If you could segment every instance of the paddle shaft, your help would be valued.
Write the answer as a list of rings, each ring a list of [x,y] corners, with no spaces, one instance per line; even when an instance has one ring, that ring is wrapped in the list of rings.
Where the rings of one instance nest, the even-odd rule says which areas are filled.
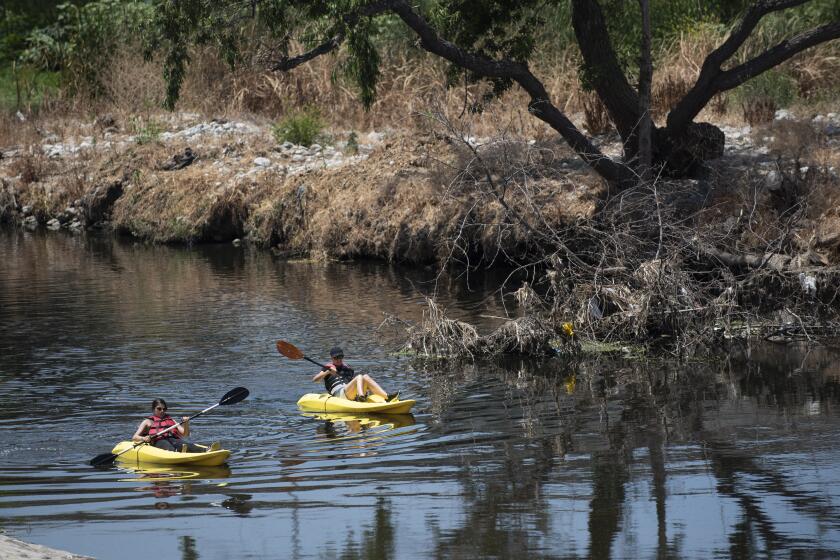
[[[303,358],[308,361],[320,367],[324,370],[329,369],[326,365],[320,363],[304,355]]]

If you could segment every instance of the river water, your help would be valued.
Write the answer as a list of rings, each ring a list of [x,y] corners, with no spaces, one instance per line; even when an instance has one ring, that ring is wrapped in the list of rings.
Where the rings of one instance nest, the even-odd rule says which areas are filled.
[[[675,558],[837,557],[840,553],[840,371],[836,350],[773,345],[735,345],[727,356],[691,363],[640,364],[615,358],[453,366],[419,364],[395,353],[398,332],[381,324],[390,316],[413,322],[422,318],[424,295],[434,291],[450,314],[490,330],[510,308],[498,297],[494,278],[436,277],[431,271],[367,264],[283,262],[266,253],[219,246],[192,248],[151,247],[108,239],[0,231],[0,530],[20,539],[102,559],[361,558]],[[219,441],[234,452],[226,467],[174,471],[140,468],[129,463],[96,470],[87,461],[131,435],[155,396],[165,396],[173,416],[187,415],[209,407],[235,386],[246,386],[252,395],[240,404],[218,408],[192,422],[194,441]],[[297,410],[298,396],[321,389],[310,380],[317,367],[281,357],[274,348],[276,339],[286,339],[319,360],[333,344],[343,345],[350,365],[371,374],[386,388],[418,400],[412,416],[318,418]]]

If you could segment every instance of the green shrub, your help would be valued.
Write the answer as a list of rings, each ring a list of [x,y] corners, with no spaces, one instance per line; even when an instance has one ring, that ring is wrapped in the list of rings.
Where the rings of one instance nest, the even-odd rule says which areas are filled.
[[[287,141],[297,145],[310,146],[322,137],[322,132],[325,124],[319,112],[316,108],[308,107],[304,109],[294,112],[284,118],[278,123],[272,127],[273,135],[276,141],[280,143]]]
[[[131,122],[132,129],[136,134],[136,142],[140,145],[148,144],[157,141],[163,129],[160,124],[153,120],[149,120],[145,121],[140,118],[134,118]]]
[[[52,25],[32,30],[26,38],[27,49],[20,55],[20,60],[39,69],[60,72],[63,84],[76,91],[82,91],[96,98],[103,90],[103,73],[108,67],[112,56],[120,46],[140,42],[144,30],[150,25],[153,12],[152,3],[141,0],[97,0],[80,5],[70,2],[59,3],[56,7],[56,21]]]
[[[788,107],[795,99],[797,95],[797,86],[794,78],[780,70],[775,69],[767,71],[748,81],[736,89],[734,93],[735,99],[741,103],[752,102],[759,99],[771,101],[778,108]]]
[[[28,65],[18,65],[15,61],[7,65],[0,65],[0,110],[30,110],[38,108],[46,97],[58,91],[59,79],[58,73],[38,70]]]

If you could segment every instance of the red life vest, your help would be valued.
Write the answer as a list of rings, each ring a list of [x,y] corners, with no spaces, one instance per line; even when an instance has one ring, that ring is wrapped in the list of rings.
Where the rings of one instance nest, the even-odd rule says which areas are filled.
[[[148,431],[148,435],[152,436],[169,428],[177,423],[167,414],[163,417],[151,416],[146,418],[151,421]],[[181,435],[179,430],[176,428],[171,430],[162,436],[160,437],[167,438],[172,437],[180,439]]]

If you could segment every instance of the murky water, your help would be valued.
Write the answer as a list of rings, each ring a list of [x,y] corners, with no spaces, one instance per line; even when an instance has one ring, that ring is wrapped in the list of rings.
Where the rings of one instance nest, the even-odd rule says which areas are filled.
[[[840,554],[840,371],[837,351],[776,346],[735,348],[729,359],[706,363],[638,365],[617,360],[427,368],[395,356],[388,329],[376,331],[388,316],[419,320],[424,294],[436,289],[451,314],[491,328],[505,312],[491,281],[436,280],[431,272],[372,265],[285,263],[265,254],[225,247],[186,249],[138,246],[102,239],[0,232],[0,530],[24,540],[105,559],[185,558],[676,558],[835,557]],[[250,388],[251,396],[241,404],[218,408],[193,422],[193,440],[220,442],[235,452],[227,466],[201,469],[141,469],[129,463],[98,471],[86,462],[131,435],[155,396],[165,396],[175,416],[201,411],[238,384]],[[413,417],[327,417],[301,413],[294,404],[300,395],[320,388],[309,380],[317,367],[280,357],[273,346],[276,339],[286,339],[318,359],[335,343],[345,346],[348,363],[418,401]]]

